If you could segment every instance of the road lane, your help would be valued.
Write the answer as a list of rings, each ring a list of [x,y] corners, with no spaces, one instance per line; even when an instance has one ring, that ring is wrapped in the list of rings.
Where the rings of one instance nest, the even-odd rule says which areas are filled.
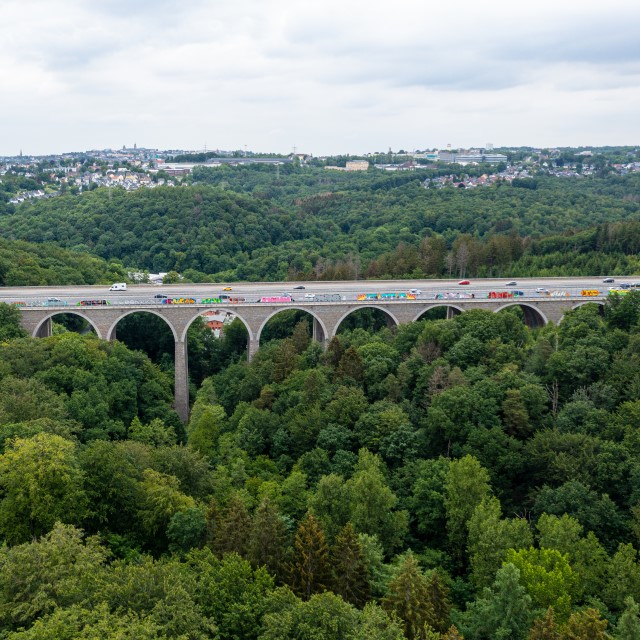
[[[623,283],[634,283],[640,281],[640,276],[615,277],[615,283],[603,283],[603,277],[573,278],[522,278],[515,280],[515,285],[507,286],[511,279],[472,279],[468,285],[460,285],[458,280],[419,280],[367,281],[237,283],[152,285],[148,284],[129,285],[127,291],[109,291],[110,285],[34,287],[0,287],[0,301],[20,304],[28,307],[77,308],[87,301],[105,301],[112,306],[160,306],[164,301],[156,295],[170,297],[173,303],[200,304],[205,300],[228,296],[236,298],[236,302],[255,303],[262,297],[291,297],[296,305],[317,304],[323,301],[306,297],[310,295],[338,295],[345,302],[357,300],[358,294],[408,293],[412,288],[421,292],[415,296],[417,301],[442,300],[444,304],[466,299],[482,300],[518,294],[513,299],[525,301],[555,297],[570,297],[574,299],[603,299],[608,295],[610,287],[616,287]],[[223,300],[219,302],[211,302],[212,306],[230,306],[233,301]],[[589,297],[582,292],[598,292]],[[232,291],[222,291],[229,286]],[[50,298],[61,299],[58,303]],[[301,285],[305,289],[295,289]]]

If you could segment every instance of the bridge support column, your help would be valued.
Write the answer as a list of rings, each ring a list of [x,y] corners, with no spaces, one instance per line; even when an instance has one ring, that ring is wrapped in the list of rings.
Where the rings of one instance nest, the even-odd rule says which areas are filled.
[[[259,340],[250,336],[249,336],[247,344],[247,361],[251,361],[259,349]]]
[[[175,341],[175,376],[174,399],[174,407],[177,413],[183,422],[188,422],[189,416],[189,396],[188,373],[188,364],[187,341]]]
[[[313,319],[312,334],[312,340],[319,342],[323,349],[326,350],[327,346],[327,337],[326,337],[322,326],[318,319],[314,317]]]

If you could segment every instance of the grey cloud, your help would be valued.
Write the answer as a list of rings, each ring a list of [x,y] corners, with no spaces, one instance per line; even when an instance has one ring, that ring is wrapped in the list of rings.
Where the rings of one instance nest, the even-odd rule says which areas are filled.
[[[609,0],[607,8],[592,0],[581,0],[580,10],[543,0],[533,5],[483,3],[459,0],[454,8],[428,5],[420,0],[403,0],[402,8],[375,0],[324,1],[322,5],[284,0],[184,0],[178,3],[167,0],[117,0],[95,4],[78,2],[65,14],[68,1],[48,0],[42,4],[55,26],[48,27],[47,19],[21,20],[22,3],[15,0],[12,22],[4,27],[13,39],[0,44],[0,72],[4,86],[14,86],[11,104],[0,104],[0,119],[13,123],[6,144],[14,146],[32,131],[26,119],[44,122],[37,135],[58,148],[68,148],[71,139],[81,147],[116,136],[111,144],[142,137],[134,132],[144,130],[150,145],[177,147],[207,135],[209,144],[281,149],[294,141],[313,152],[345,151],[340,145],[347,143],[352,151],[385,147],[426,135],[424,121],[443,139],[425,139],[419,144],[458,143],[484,143],[484,127],[496,143],[521,142],[523,116],[527,118],[527,133],[551,145],[578,139],[579,128],[637,138],[637,118],[620,116],[625,105],[637,105],[639,97],[640,52],[635,31],[640,19],[640,7],[618,14],[611,8],[624,0]],[[586,92],[577,115],[574,92]],[[30,42],[18,58],[17,42]],[[443,138],[451,130],[461,139]]]
[[[590,22],[577,20],[572,24],[554,25],[544,32],[521,34],[516,38],[507,36],[501,40],[494,40],[488,50],[494,58],[509,56],[513,59],[541,62],[584,62],[596,65],[603,64],[634,62],[640,61],[640,48],[638,44],[638,25],[640,21],[640,15],[628,16],[628,20],[621,19]]]

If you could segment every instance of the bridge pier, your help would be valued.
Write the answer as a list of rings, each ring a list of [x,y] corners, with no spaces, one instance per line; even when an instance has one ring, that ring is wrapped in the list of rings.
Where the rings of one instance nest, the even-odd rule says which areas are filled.
[[[247,343],[247,361],[250,362],[258,351],[259,349],[259,338],[254,338],[249,335]]]
[[[312,340],[319,342],[323,349],[326,350],[327,346],[327,338],[324,331],[322,325],[316,317],[313,317],[312,330]]]
[[[188,360],[187,339],[183,340],[175,340],[175,347],[174,380],[174,406],[175,410],[183,422],[188,422],[189,416],[189,395],[188,372]]]

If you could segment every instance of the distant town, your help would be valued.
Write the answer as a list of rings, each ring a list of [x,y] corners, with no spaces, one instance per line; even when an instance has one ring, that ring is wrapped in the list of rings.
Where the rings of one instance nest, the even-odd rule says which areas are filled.
[[[315,157],[309,154],[295,152],[288,155],[260,154],[244,151],[198,151],[140,148],[135,145],[116,150],[108,149],[40,156],[26,155],[0,156],[0,198],[3,194],[11,204],[19,204],[27,200],[53,197],[65,193],[76,193],[101,187],[120,188],[127,191],[162,186],[175,186],[187,180],[194,184],[192,173],[195,167],[233,167],[259,164],[276,166],[297,163],[301,166],[323,167],[327,171],[359,172],[364,171],[416,171],[449,165],[452,169],[424,179],[424,186],[430,188],[456,187],[468,189],[491,185],[497,182],[548,175],[564,178],[578,178],[600,172],[623,174],[640,171],[640,150],[625,146],[613,159],[597,148],[557,149],[515,148],[494,150],[490,144],[485,148],[408,151],[363,154],[359,156]],[[464,170],[474,166],[474,171]]]

